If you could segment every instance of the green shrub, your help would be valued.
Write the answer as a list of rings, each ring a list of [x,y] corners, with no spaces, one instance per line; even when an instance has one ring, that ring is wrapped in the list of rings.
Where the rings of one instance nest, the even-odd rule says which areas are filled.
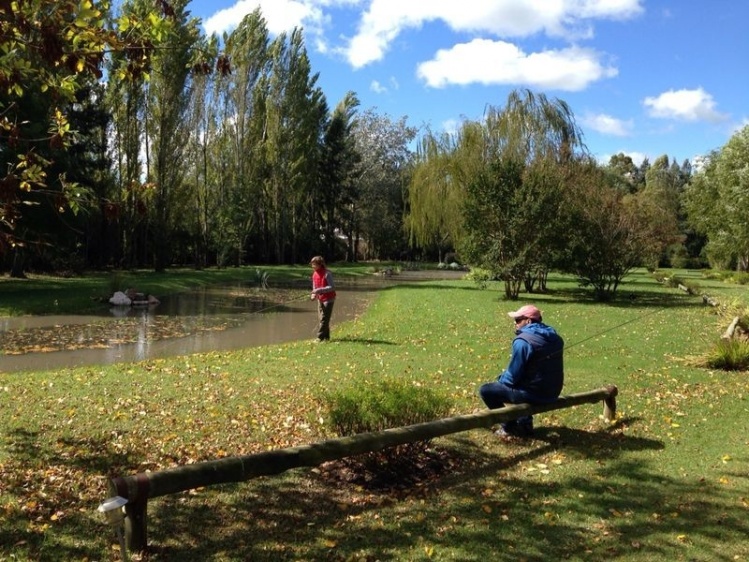
[[[450,399],[434,390],[405,383],[385,380],[370,385],[353,387],[330,393],[325,398],[329,414],[329,425],[339,436],[348,436],[360,433],[380,431],[389,428],[397,427],[434,420],[447,415],[452,407]]]
[[[452,402],[447,396],[430,389],[403,382],[381,381],[376,383],[331,393],[326,397],[330,425],[340,436],[346,436],[404,426],[436,420],[447,416],[452,408]],[[344,472],[353,476],[355,483],[373,489],[407,488],[420,480],[424,474],[446,470],[446,465],[441,462],[439,452],[430,449],[428,439],[404,444],[344,459],[340,462],[345,468]]]
[[[707,365],[712,368],[734,371],[741,371],[749,369],[749,340],[733,338],[731,339],[723,339],[718,342],[715,347],[709,354],[707,360]]]
[[[472,268],[468,274],[466,275],[466,279],[472,280],[479,288],[484,289],[487,287],[488,283],[492,278],[491,274],[488,270],[477,268]]]
[[[689,280],[690,281],[685,281],[681,284],[686,287],[689,294],[696,295],[701,292],[701,288],[699,284],[693,281]]]

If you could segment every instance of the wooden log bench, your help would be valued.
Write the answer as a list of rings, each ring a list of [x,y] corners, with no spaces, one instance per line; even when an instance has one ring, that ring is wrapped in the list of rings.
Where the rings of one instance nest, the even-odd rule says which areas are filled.
[[[317,443],[248,455],[201,462],[159,471],[112,478],[110,489],[112,493],[126,500],[124,521],[125,541],[128,550],[135,552],[145,551],[147,545],[147,504],[149,499],[217,484],[242,482],[256,477],[279,474],[293,468],[318,466],[323,463],[411,442],[424,441],[450,434],[486,427],[516,419],[523,416],[567,408],[578,405],[604,401],[603,417],[608,421],[615,420],[617,387],[612,385],[600,389],[582,393],[562,396],[553,403],[540,405],[518,404],[496,409],[381,431],[328,440]]]

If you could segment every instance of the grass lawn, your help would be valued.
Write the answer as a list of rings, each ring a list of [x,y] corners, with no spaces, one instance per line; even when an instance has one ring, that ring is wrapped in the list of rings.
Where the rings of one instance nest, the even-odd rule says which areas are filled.
[[[522,302],[535,302],[565,339],[566,394],[617,384],[620,390],[618,420],[610,425],[601,420],[602,406],[592,404],[536,416],[537,437],[521,445],[501,443],[487,430],[470,431],[435,440],[434,446],[450,452],[451,464],[443,476],[387,493],[330,479],[326,470],[299,469],[277,476],[154,499],[148,507],[149,560],[275,561],[279,560],[390,561],[492,560],[749,561],[749,374],[701,369],[698,359],[712,347],[737,311],[748,304],[746,289],[683,272],[723,304],[718,309],[704,305],[701,298],[661,286],[644,271],[630,276],[613,303],[591,302],[568,277],[552,277],[549,295],[521,295]],[[468,281],[419,282],[383,290],[367,312],[354,322],[333,326],[333,342],[315,345],[308,341],[120,365],[0,375],[0,560],[119,560],[119,548],[114,531],[99,520],[95,509],[107,496],[110,477],[318,441],[329,437],[321,397],[329,390],[391,378],[440,389],[453,397],[456,415],[482,410],[476,387],[497,376],[507,363],[513,326],[505,313],[519,305],[501,300],[501,286],[494,284],[484,291]],[[300,278],[308,276],[308,268],[298,268]],[[0,312],[5,301],[0,281]]]

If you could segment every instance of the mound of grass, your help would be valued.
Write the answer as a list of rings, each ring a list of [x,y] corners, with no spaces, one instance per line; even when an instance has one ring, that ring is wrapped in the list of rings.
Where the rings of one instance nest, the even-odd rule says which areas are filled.
[[[708,367],[718,369],[729,371],[745,371],[749,370],[749,341],[741,338],[735,338],[731,339],[721,339],[707,356],[706,363]]]

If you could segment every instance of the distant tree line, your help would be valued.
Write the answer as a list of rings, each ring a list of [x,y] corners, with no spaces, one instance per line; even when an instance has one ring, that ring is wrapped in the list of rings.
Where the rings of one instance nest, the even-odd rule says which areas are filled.
[[[523,291],[543,290],[550,270],[570,273],[602,299],[610,296],[633,266],[749,268],[748,189],[749,127],[738,132],[698,170],[664,156],[636,165],[628,155],[617,154],[605,165],[591,158],[570,107],[563,101],[527,90],[511,91],[504,106],[490,106],[480,121],[465,120],[454,134],[419,130],[373,109],[360,110],[357,94],[349,92],[331,108],[318,85],[299,29],[271,38],[259,9],[245,17],[229,35],[207,37],[186,9],[188,1],[125,0],[115,15],[89,1],[52,3],[38,0],[5,8],[0,21],[0,46],[15,56],[0,57],[0,156],[6,167],[0,183],[0,270],[19,276],[26,271],[76,272],[91,268],[166,268],[173,265],[200,267],[268,263],[302,263],[315,253],[331,260],[443,260],[448,255],[503,281],[508,299]]]

